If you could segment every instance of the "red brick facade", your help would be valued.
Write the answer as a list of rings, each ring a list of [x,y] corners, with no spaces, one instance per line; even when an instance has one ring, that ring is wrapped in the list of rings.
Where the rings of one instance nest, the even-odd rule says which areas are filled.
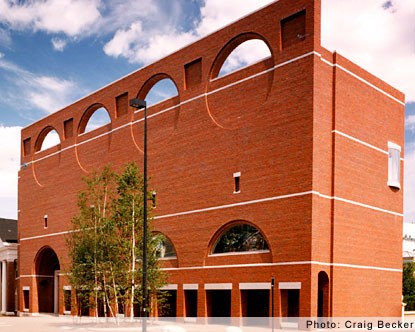
[[[128,107],[128,100],[137,97],[143,99],[154,84],[167,76],[177,86],[178,96],[148,108],[148,157],[151,186],[157,193],[154,227],[170,239],[176,250],[177,259],[163,261],[169,274],[169,288],[176,293],[176,316],[186,316],[185,299],[190,290],[197,291],[197,316],[211,315],[216,290],[227,290],[231,316],[238,317],[251,313],[247,304],[258,289],[266,290],[270,298],[271,278],[275,278],[275,316],[286,316],[293,308],[293,298],[299,294],[298,315],[305,317],[326,316],[399,316],[401,312],[401,251],[403,191],[388,186],[388,142],[404,147],[404,95],[339,55],[330,53],[320,45],[320,0],[280,0],[243,19],[109,85],[22,130],[22,168],[19,174],[19,311],[35,313],[43,310],[63,313],[63,290],[67,283],[64,273],[68,260],[65,239],[73,215],[77,213],[76,196],[82,185],[81,176],[110,162],[116,169],[132,160],[142,164],[142,113]],[[211,255],[214,241],[225,227],[238,221],[251,224],[261,231],[270,247],[268,252]],[[271,57],[231,74],[216,78],[222,63],[236,46],[249,39],[261,39],[269,46]],[[102,105],[112,118],[110,124],[85,134],[79,134],[92,112]],[[41,142],[51,128],[58,132],[61,142],[58,146],[38,152]],[[54,277],[54,269],[45,272],[38,266],[46,256],[62,273]],[[234,175],[240,171],[240,193],[234,193]],[[41,286],[48,290],[48,299],[38,301]],[[42,302],[53,302],[53,287],[60,289],[53,305]],[[47,229],[44,223],[45,214],[48,218]]]

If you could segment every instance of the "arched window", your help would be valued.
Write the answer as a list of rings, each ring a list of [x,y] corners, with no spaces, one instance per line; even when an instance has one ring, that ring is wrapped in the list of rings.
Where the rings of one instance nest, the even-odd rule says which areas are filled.
[[[171,79],[169,78],[164,78],[159,81],[155,84],[154,85],[147,94],[145,98],[146,101],[148,106],[150,106],[158,103],[178,95],[178,91],[175,85]]]
[[[60,144],[60,140],[59,135],[55,129],[51,129],[45,136],[40,146],[40,148],[38,148],[38,151],[42,151],[57,145]]]
[[[105,125],[111,122],[111,120],[107,110],[103,107],[100,107],[93,112],[89,119],[83,132],[84,133],[86,133],[96,129]]]
[[[260,231],[256,228],[248,224],[237,224],[228,229],[224,231],[217,241],[213,247],[212,253],[214,254],[234,252],[255,251],[268,251],[269,247],[265,239]]]
[[[160,259],[167,258],[175,258],[177,257],[176,252],[172,243],[171,242],[167,237],[160,233],[157,233],[153,238],[156,257]]]
[[[238,45],[229,55],[224,62],[219,72],[218,77],[220,77],[230,73],[236,71],[254,64],[271,56],[271,53],[269,48],[263,40],[257,39],[250,39]]]

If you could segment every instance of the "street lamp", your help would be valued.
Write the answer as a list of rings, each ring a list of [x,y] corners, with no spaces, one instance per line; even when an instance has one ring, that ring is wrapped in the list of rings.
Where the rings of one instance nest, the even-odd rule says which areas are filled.
[[[145,332],[147,331],[147,319],[148,315],[147,306],[148,308],[147,300],[148,296],[147,283],[147,104],[145,100],[134,98],[129,101],[129,105],[137,110],[144,109],[144,143],[143,164],[143,257],[142,280],[143,295],[142,310],[143,322],[142,331]]]
[[[275,282],[275,278],[273,275],[271,278],[271,312],[271,318],[272,332],[274,332],[274,296]]]

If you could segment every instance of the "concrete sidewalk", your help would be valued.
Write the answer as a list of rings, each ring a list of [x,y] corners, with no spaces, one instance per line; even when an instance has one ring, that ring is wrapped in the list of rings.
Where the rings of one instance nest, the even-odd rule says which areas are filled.
[[[119,332],[142,331],[142,325],[141,321],[135,320],[134,322],[122,321],[117,326],[114,320],[97,319],[86,317],[75,317],[63,316],[59,317],[51,315],[42,315],[31,317],[16,317],[4,316],[0,317],[0,332],[53,332],[76,331],[80,332],[84,331],[99,332]],[[227,332],[271,332],[271,327],[240,327],[221,325],[213,325],[182,322],[180,323],[164,321],[155,321],[149,320],[147,326],[147,332],[206,332],[210,331]]]

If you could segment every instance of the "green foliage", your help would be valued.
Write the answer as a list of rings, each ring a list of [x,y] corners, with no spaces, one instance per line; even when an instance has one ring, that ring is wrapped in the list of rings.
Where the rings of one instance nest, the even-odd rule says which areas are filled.
[[[78,195],[79,214],[72,218],[73,230],[67,240],[69,255],[71,262],[69,277],[71,283],[77,292],[78,310],[85,310],[85,308],[95,308],[102,302],[105,314],[115,309],[115,314],[122,310],[121,306],[127,306],[132,310],[133,303],[141,303],[142,299],[141,289],[142,277],[143,229],[143,177],[139,174],[138,167],[133,163],[128,163],[120,174],[115,173],[109,166],[105,167],[101,173],[94,172],[88,177],[84,178],[85,188]],[[158,266],[158,258],[155,254],[157,242],[151,231],[151,218],[148,218],[147,242],[148,262],[148,281],[150,298],[156,298],[157,291],[165,282],[165,276]]]
[[[403,284],[402,282],[403,293],[404,299],[403,297],[403,302],[407,304],[404,310],[411,311],[415,310],[415,279],[414,275],[415,271],[415,263],[413,262],[409,262],[404,264],[403,271]]]

